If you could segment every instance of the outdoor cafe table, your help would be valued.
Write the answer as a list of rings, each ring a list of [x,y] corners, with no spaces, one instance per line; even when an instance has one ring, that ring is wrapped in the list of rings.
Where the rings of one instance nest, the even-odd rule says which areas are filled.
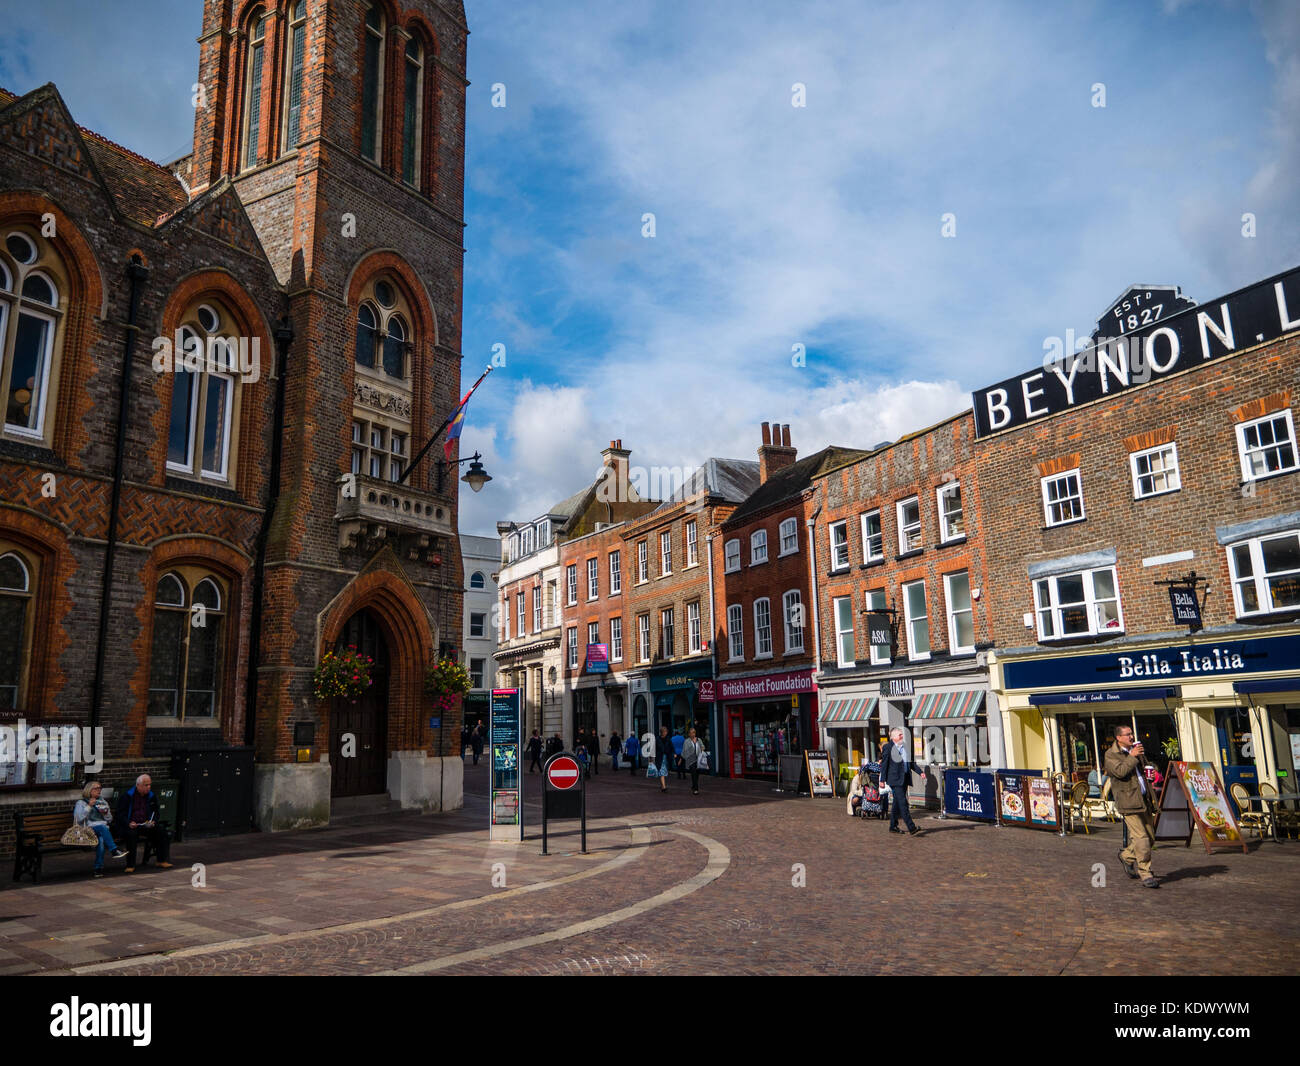
[[[1260,796],[1250,797],[1254,800],[1258,800],[1263,804],[1269,805],[1272,836],[1275,842],[1282,842],[1277,830],[1278,820],[1278,805],[1285,802],[1300,800],[1300,794],[1281,794],[1281,795],[1266,797]]]

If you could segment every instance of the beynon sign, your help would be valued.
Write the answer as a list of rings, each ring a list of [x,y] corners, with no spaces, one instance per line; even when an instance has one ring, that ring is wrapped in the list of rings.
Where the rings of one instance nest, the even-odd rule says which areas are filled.
[[[1041,367],[977,391],[972,396],[977,437],[1017,427],[1104,397],[1116,395],[1161,377],[1207,363],[1300,328],[1300,268],[1152,322],[1124,336],[1100,338],[1098,343],[1079,352],[1050,359]]]

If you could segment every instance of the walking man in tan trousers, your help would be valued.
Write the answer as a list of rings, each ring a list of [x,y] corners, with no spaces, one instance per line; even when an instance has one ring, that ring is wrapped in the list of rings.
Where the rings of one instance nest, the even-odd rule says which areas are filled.
[[[1151,870],[1151,857],[1155,836],[1155,827],[1150,794],[1151,787],[1144,772],[1146,762],[1143,745],[1135,742],[1133,729],[1127,725],[1119,725],[1115,731],[1115,743],[1105,755],[1105,769],[1112,781],[1111,789],[1116,809],[1123,815],[1128,832],[1128,845],[1119,852],[1119,859],[1130,878],[1141,878],[1145,887],[1158,888],[1160,883]]]

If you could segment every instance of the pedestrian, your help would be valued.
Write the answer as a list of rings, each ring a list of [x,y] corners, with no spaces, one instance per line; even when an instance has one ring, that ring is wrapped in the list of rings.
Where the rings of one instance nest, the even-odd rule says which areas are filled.
[[[702,742],[698,738],[696,730],[693,726],[689,731],[688,737],[684,739],[680,757],[684,765],[690,771],[692,793],[698,795],[699,791],[698,787],[700,769],[699,765],[700,757],[704,750]]]
[[[531,758],[529,769],[529,773],[534,772],[534,767],[540,770],[543,744],[538,729],[533,729],[531,737],[528,742],[527,749]]]
[[[619,765],[619,756],[622,750],[622,741],[618,731],[611,732],[608,748],[608,752],[611,757],[613,772],[617,772]]]
[[[477,766],[485,744],[485,739],[481,721],[475,727],[471,735],[471,747],[473,755],[473,765]]]
[[[82,799],[77,801],[74,807],[74,824],[88,827],[96,834],[97,842],[92,875],[97,878],[103,877],[103,867],[106,854],[113,859],[126,857],[127,852],[116,845],[109,829],[112,815],[108,802],[101,798],[102,785],[97,781],[91,781],[84,787]]]
[[[896,727],[889,733],[893,744],[882,754],[881,771],[882,780],[891,788],[892,798],[889,832],[904,832],[897,827],[900,815],[907,824],[908,835],[917,835],[920,831],[913,822],[909,811],[908,791],[913,773],[922,776],[911,760],[904,744],[905,731]]]
[[[574,756],[584,777],[589,777],[589,758],[586,746],[580,739],[575,745]]]
[[[579,748],[586,749],[587,745],[587,740],[585,730],[579,727],[575,736],[574,747],[575,756]],[[589,767],[584,767],[584,778],[590,778]]]
[[[672,737],[672,742],[674,757],[674,764],[677,770],[677,776],[679,780],[685,780],[685,767],[682,755],[685,739],[683,735],[679,732],[675,732]]]
[[[1117,854],[1129,878],[1140,879],[1145,887],[1158,888],[1161,882],[1152,872],[1151,857],[1155,834],[1155,828],[1151,804],[1152,787],[1147,781],[1145,770],[1148,764],[1145,758],[1143,745],[1135,740],[1133,729],[1127,725],[1119,725],[1114,732],[1115,744],[1107,751],[1104,765],[1111,782],[1111,796],[1117,810],[1123,815],[1128,834],[1128,845]]]
[[[667,793],[667,781],[669,773],[670,761],[674,756],[672,738],[666,725],[661,725],[659,736],[654,739],[655,756],[657,771],[656,775],[659,779],[662,792]]]
[[[563,749],[563,743],[558,733],[553,735],[547,740],[546,754],[547,758],[562,751]]]
[[[639,758],[641,751],[641,743],[637,738],[633,729],[629,734],[625,743],[624,750],[625,756],[628,762],[630,772],[635,772],[639,767]]]

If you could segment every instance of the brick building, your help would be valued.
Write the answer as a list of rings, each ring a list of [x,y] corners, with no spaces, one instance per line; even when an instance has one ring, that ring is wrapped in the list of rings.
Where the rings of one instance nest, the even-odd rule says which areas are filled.
[[[719,764],[731,776],[776,776],[779,743],[793,755],[817,744],[818,696],[814,679],[816,663],[812,621],[809,532],[815,476],[866,455],[861,451],[831,446],[801,460],[791,442],[788,425],[762,423],[758,486],[716,529],[711,539],[715,599],[718,604],[716,702],[725,725],[726,745],[718,752]]]
[[[461,535],[460,540],[463,566],[465,574],[463,647],[466,667],[470,675],[471,689],[463,701],[465,718],[472,724],[479,718],[487,723],[490,710],[490,692],[496,685],[496,670],[495,655],[498,637],[498,591],[496,579],[500,569],[500,544],[496,538]]]
[[[750,495],[758,485],[758,462],[712,458],[690,473],[668,499],[644,517],[628,522],[623,530],[625,633],[630,705],[627,726],[639,736],[665,725],[674,733],[683,733],[694,724],[710,750],[715,750],[714,739],[723,735],[719,706],[699,700],[698,682],[715,677],[713,642],[719,623],[710,575],[712,547],[709,540],[716,526]]]
[[[1011,765],[1050,768],[1083,777],[1097,769],[1116,723],[1131,723],[1158,764],[1176,749],[1187,759],[1216,763],[1227,782],[1275,784],[1292,793],[1300,754],[1300,464],[1293,409],[1300,394],[1300,271],[1294,270],[1200,305],[1157,316],[1129,334],[1062,363],[1035,370],[975,394],[975,416],[982,436],[975,447],[988,566],[984,583],[994,642],[991,680],[1002,711]],[[1168,583],[1187,579],[1182,608],[1197,602],[1204,628],[1175,617]],[[1144,286],[1120,297],[1132,303],[1146,295]]]
[[[557,734],[569,745],[575,733],[574,715],[564,715],[564,707],[571,706],[570,679],[578,676],[568,662],[585,662],[586,617],[578,618],[586,601],[587,580],[586,560],[591,548],[570,549],[569,541],[583,541],[657,506],[658,501],[643,500],[629,478],[629,451],[616,439],[602,453],[602,469],[595,479],[583,489],[528,522],[498,522],[503,562],[500,574],[501,648],[496,654],[500,685],[521,690],[521,721],[526,737],[539,728],[545,738]],[[608,572],[597,580],[608,591]]]
[[[874,757],[890,727],[905,726],[920,740],[927,726],[991,726],[987,752],[947,734],[943,763],[1004,765],[996,712],[988,722],[986,650],[992,641],[990,613],[982,590],[988,575],[985,490],[977,474],[973,418],[969,411],[845,462],[828,466],[814,478],[817,511],[815,583],[820,638],[818,674],[822,729],[837,761],[855,764],[865,756]]]
[[[0,378],[5,414],[0,444],[0,703],[9,719],[104,728],[107,758],[98,778],[117,786],[144,770],[167,777],[174,750],[252,746],[257,824],[268,830],[324,823],[340,798],[384,792],[412,807],[460,804],[459,711],[431,731],[421,682],[428,661],[458,648],[462,608],[456,474],[430,457],[396,483],[415,446],[455,406],[460,390],[465,23],[459,1],[236,3],[203,4],[193,154],[164,168],[77,126],[53,86],[0,98],[0,327],[6,340]],[[5,767],[0,848],[14,809],[70,804],[80,779],[74,766]],[[324,652],[355,643],[376,658],[375,683],[357,702],[316,700],[312,675]],[[342,734],[354,738],[356,757],[343,756]]]

